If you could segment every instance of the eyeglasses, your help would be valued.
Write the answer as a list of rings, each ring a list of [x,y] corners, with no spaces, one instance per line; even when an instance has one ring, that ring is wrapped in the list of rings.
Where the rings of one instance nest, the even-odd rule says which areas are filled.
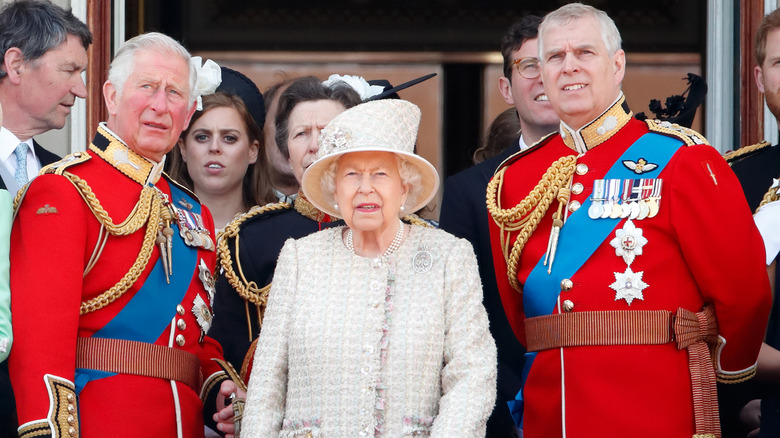
[[[534,79],[539,77],[541,73],[538,60],[536,57],[527,57],[514,60],[510,65],[516,68],[518,72],[523,78],[530,79]]]

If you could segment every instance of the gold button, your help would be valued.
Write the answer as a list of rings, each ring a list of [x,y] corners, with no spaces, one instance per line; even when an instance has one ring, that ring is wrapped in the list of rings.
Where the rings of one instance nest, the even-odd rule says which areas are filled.
[[[177,312],[178,314],[183,316],[185,312],[185,311],[184,307],[180,304],[178,305],[177,306]]]
[[[578,165],[577,163],[575,170],[578,175],[585,175],[588,171],[589,169],[587,165],[583,163],[579,163]]]
[[[75,413],[75,406],[71,404],[69,404],[67,408],[68,412],[68,413],[73,414]]]
[[[574,308],[574,304],[573,302],[569,300],[565,300],[564,302],[563,300],[562,307],[564,312],[571,312]]]
[[[69,415],[67,418],[67,420],[68,424],[73,425],[75,424],[75,417],[73,415]]]
[[[182,319],[178,319],[177,323],[177,327],[181,330],[185,330],[187,326],[185,321]]]
[[[574,212],[575,212],[581,207],[581,203],[579,201],[573,200],[575,201],[571,201],[568,206],[568,210],[573,213]]]
[[[564,291],[570,291],[573,287],[573,281],[567,278],[561,281],[561,290]]]
[[[70,436],[76,436],[76,430],[73,426],[69,427],[68,432]]]
[[[576,195],[580,194],[583,192],[584,188],[583,184],[579,182],[576,183],[572,185],[572,193]]]
[[[175,339],[178,346],[184,346],[185,344],[185,338],[183,335],[179,334],[180,335],[177,335]]]
[[[68,392],[67,397],[68,402],[72,403],[75,402],[75,395],[71,393],[69,393]]]

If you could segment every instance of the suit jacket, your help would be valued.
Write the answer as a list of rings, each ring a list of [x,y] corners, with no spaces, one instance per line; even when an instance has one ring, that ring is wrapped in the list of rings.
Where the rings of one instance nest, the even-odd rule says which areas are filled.
[[[513,399],[521,386],[520,376],[523,366],[525,350],[513,333],[504,312],[496,282],[491,252],[487,210],[485,199],[487,185],[497,167],[507,158],[519,151],[517,139],[498,155],[460,172],[446,179],[440,217],[440,228],[458,237],[464,238],[472,244],[477,257],[479,271],[483,287],[483,303],[487,311],[490,324],[490,330],[496,342],[498,353],[498,381],[496,406],[488,422],[487,429],[487,437],[512,437],[515,429],[506,402]]]

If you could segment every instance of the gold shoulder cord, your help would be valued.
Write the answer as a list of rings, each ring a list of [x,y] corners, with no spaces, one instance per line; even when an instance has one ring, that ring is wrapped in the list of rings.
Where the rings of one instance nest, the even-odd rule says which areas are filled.
[[[512,287],[518,291],[522,290],[516,277],[519,258],[523,248],[556,197],[562,205],[568,202],[568,188],[575,169],[576,156],[563,156],[552,164],[535,187],[521,202],[509,209],[503,209],[500,204],[499,194],[502,188],[506,167],[502,168],[490,181],[487,188],[486,199],[488,211],[495,223],[500,229],[500,237],[501,249],[507,265],[507,276]],[[519,231],[510,251],[510,233]]]
[[[776,187],[770,187],[763,197],[759,205],[755,210],[754,214],[758,212],[763,206],[771,202],[777,201],[780,197],[778,194],[780,188]]]
[[[745,155],[768,146],[771,144],[767,141],[763,141],[752,145],[745,146],[735,150],[727,152],[723,157],[728,163],[731,166],[735,160]]]
[[[230,284],[242,298],[258,306],[266,304],[270,284],[259,289],[255,281],[247,281],[243,273],[239,259],[239,236],[240,226],[247,220],[255,216],[271,211],[285,210],[291,208],[290,203],[273,203],[262,206],[255,206],[247,213],[238,219],[231,222],[222,231],[218,240],[217,253],[220,264],[223,270],[223,274]],[[227,242],[229,238],[235,238],[235,258],[238,269],[238,274],[234,271],[229,248]]]
[[[431,224],[427,222],[415,214],[410,214],[401,218],[403,221],[412,225],[415,225],[427,228],[435,228]]]

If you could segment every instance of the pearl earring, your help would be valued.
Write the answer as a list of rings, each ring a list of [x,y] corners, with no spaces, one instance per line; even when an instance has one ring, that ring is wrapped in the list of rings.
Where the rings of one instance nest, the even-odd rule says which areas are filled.
[[[403,205],[400,206],[400,211],[403,211],[401,212],[405,211],[405,206]]]
[[[339,206],[337,203],[333,205],[335,210],[337,211],[339,210]]]

